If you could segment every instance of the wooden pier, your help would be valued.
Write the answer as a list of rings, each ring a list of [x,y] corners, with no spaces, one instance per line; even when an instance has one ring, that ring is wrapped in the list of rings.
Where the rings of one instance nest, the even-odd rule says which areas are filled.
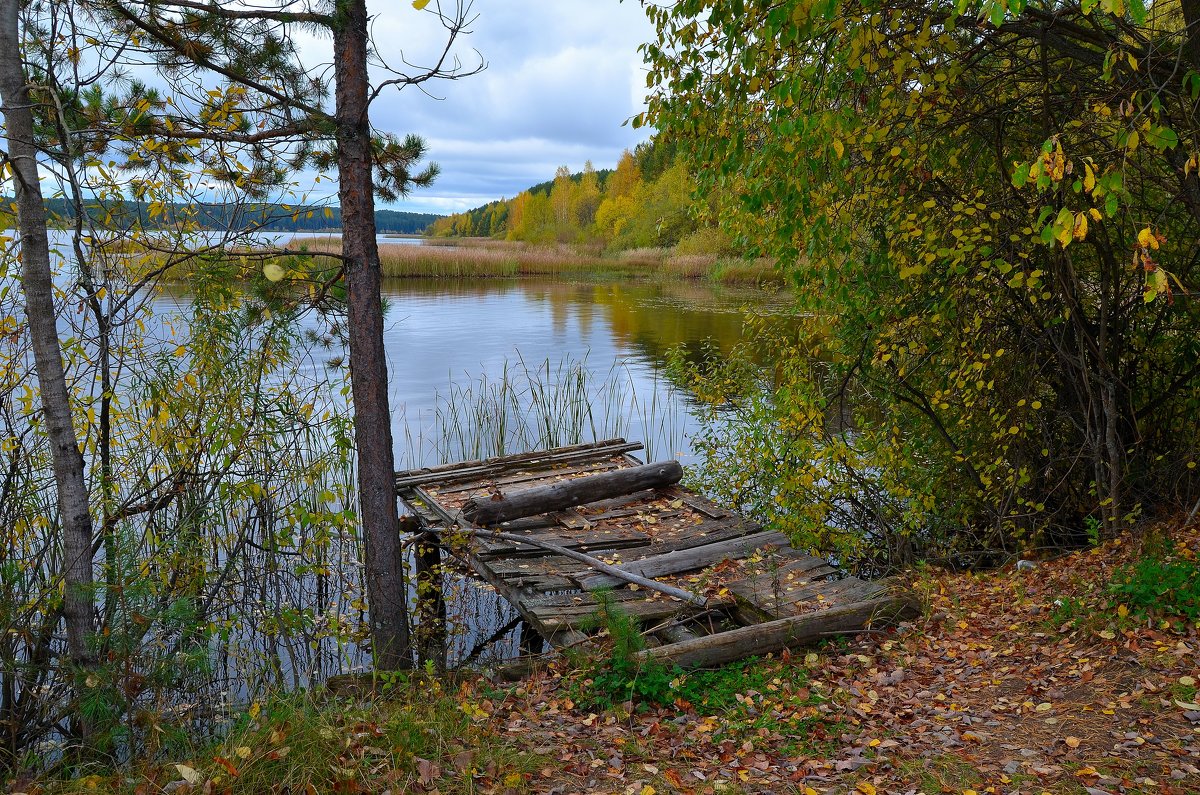
[[[686,666],[711,665],[812,642],[832,634],[857,632],[911,615],[911,601],[886,584],[845,576],[826,561],[791,547],[787,538],[673,484],[638,489],[635,482],[644,476],[665,483],[678,477],[674,461],[647,467],[631,455],[642,446],[615,440],[396,473],[397,491],[424,530],[439,537],[452,552],[516,608],[526,623],[525,644],[535,647],[541,638],[558,648],[583,644],[605,627],[599,611],[616,608],[640,623],[650,655]],[[571,493],[585,503],[478,526],[466,517],[538,511],[535,501],[548,498],[556,505],[572,501]],[[616,488],[636,490],[593,500],[592,493]]]

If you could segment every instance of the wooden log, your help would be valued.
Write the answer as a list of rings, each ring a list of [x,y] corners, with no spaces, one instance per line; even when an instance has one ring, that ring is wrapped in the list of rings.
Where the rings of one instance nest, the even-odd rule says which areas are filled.
[[[878,628],[917,614],[917,610],[911,599],[888,596],[769,622],[747,626],[691,640],[670,644],[640,652],[639,656],[686,667],[703,667],[720,665],[747,657],[810,644],[832,635],[857,633],[870,628]]]
[[[652,578],[705,568],[730,558],[739,558],[754,550],[767,545],[790,548],[790,540],[781,533],[769,531],[691,548],[648,557],[619,565],[622,570]],[[580,587],[585,590],[593,590],[618,584],[619,580],[608,575],[595,573],[579,577]]]
[[[681,464],[672,460],[611,471],[557,482],[512,493],[499,499],[475,497],[466,502],[462,510],[463,516],[474,524],[485,526],[500,524],[505,521],[564,509],[645,489],[665,487],[678,482],[683,474]]]

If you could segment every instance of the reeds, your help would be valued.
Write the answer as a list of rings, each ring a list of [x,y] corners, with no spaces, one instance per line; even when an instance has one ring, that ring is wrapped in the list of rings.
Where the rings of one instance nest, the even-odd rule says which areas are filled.
[[[531,367],[521,358],[515,364],[506,362],[497,376],[481,375],[451,382],[446,392],[435,395],[432,417],[414,431],[411,423],[406,425],[407,455],[411,467],[476,459],[618,437],[643,442],[648,461],[678,450],[683,440],[682,406],[673,386],[656,370],[650,373],[650,395],[639,395],[634,365],[619,361],[606,371],[595,371],[583,360],[563,359],[555,363],[547,359]]]
[[[486,278],[490,277],[610,275],[631,278],[705,279],[728,284],[775,284],[780,280],[769,260],[737,261],[705,255],[679,255],[668,249],[635,249],[607,256],[594,248],[566,245],[534,245],[516,242],[472,238],[468,239],[437,239],[425,241],[420,245],[383,243],[379,246],[382,276],[390,278]],[[309,240],[294,242],[291,246],[298,251],[339,253],[340,245],[335,239]]]

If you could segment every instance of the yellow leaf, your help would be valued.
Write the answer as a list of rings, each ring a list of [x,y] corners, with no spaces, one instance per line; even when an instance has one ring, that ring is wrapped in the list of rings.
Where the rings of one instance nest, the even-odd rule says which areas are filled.
[[[285,273],[282,267],[275,263],[268,263],[263,269],[264,276],[270,281],[277,282],[284,278]]]
[[[1075,216],[1073,231],[1073,235],[1076,240],[1082,240],[1086,237],[1088,228],[1087,214],[1082,212]]]
[[[645,785],[640,791],[640,795],[655,795],[657,791],[653,787],[649,785]]]
[[[1148,227],[1142,229],[1138,234],[1138,244],[1143,248],[1157,248],[1157,242],[1150,228]]]
[[[1123,618],[1129,615],[1129,610],[1127,606],[1123,604],[1118,606],[1117,612],[1118,616]]]
[[[249,715],[252,720],[257,718],[260,713],[261,709],[260,703],[256,701],[251,704],[248,710]]]
[[[250,757],[252,753],[252,749],[247,746],[240,746],[235,749],[236,756],[241,759],[246,759]]]
[[[877,789],[869,782],[864,780],[858,782],[856,785],[856,790],[864,795],[877,795]]]
[[[203,783],[204,779],[201,773],[195,769],[189,766],[181,764],[174,765],[182,779],[193,786],[197,786]]]
[[[413,0],[412,4],[415,9],[419,10],[423,10],[428,4],[430,0]]]
[[[841,158],[844,154],[844,144],[839,140],[835,140],[832,145],[838,157]]]

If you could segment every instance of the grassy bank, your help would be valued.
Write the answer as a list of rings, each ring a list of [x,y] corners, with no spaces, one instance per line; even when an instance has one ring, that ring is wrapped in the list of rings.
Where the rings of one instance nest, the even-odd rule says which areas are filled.
[[[427,241],[421,245],[383,243],[380,247],[382,274],[390,278],[471,278],[537,276],[584,276],[607,275],[630,278],[697,279],[732,285],[777,285],[783,282],[772,263],[766,260],[749,261],[702,255],[681,255],[670,249],[638,249],[607,255],[595,249],[564,245],[535,245],[486,239],[457,239],[453,241]],[[335,240],[306,240],[292,245],[300,250],[337,252],[341,249]]]
[[[269,701],[237,719],[227,739],[118,776],[98,770],[82,783],[46,778],[36,784],[44,792],[159,792],[173,781],[193,780],[194,792],[637,793],[791,793],[831,795],[1034,793],[1065,795],[1106,792],[1181,795],[1200,791],[1200,576],[1200,526],[1159,527],[1053,560],[981,573],[916,572],[910,581],[925,603],[925,614],[897,632],[829,642],[824,647],[703,672],[677,673],[633,690],[658,696],[626,703],[598,688],[600,674],[612,674],[611,661],[555,662],[515,685],[498,685],[481,676],[457,680],[404,676],[378,692]]]

